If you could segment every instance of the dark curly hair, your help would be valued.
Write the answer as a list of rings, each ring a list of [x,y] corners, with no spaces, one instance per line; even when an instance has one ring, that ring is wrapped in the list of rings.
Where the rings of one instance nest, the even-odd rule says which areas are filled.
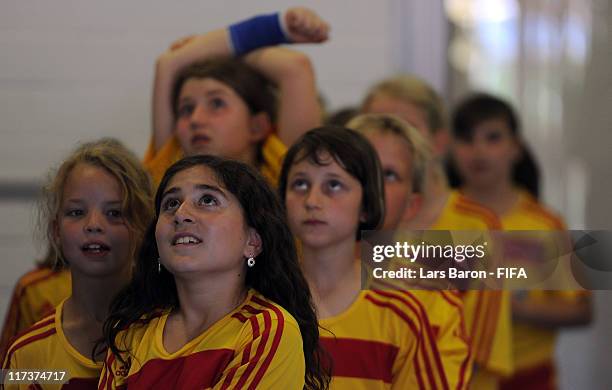
[[[163,268],[158,272],[157,260],[159,255],[155,235],[155,229],[160,213],[162,196],[171,179],[179,172],[197,166],[202,166],[212,170],[219,182],[238,199],[242,208],[246,224],[257,231],[262,240],[262,250],[257,263],[263,265],[246,269],[245,287],[253,288],[288,311],[296,320],[299,325],[303,341],[303,347],[306,366],[305,389],[327,389],[331,376],[324,370],[321,359],[318,324],[308,285],[300,269],[294,240],[287,225],[284,208],[276,194],[261,175],[253,168],[243,163],[223,158],[205,155],[196,155],[181,159],[168,168],[158,187],[155,199],[155,218],[147,232],[139,255],[133,280],[113,301],[109,316],[104,325],[105,341],[112,352],[122,361],[120,349],[115,340],[118,333],[135,322],[146,323],[161,310],[178,308],[180,304],[173,275]]]

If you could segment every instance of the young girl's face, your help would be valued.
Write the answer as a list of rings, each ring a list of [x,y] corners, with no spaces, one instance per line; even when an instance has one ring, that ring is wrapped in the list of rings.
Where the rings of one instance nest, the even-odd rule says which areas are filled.
[[[398,136],[389,132],[382,132],[378,130],[365,132],[365,135],[371,143],[375,149],[381,162],[384,177],[385,195],[385,207],[386,211],[384,220],[383,229],[393,229],[398,226],[410,201],[413,190],[412,185],[412,163],[413,155],[408,144],[405,140]]]
[[[246,257],[258,254],[249,252],[248,243],[255,229],[247,228],[239,200],[218,182],[209,168],[202,166],[195,166],[179,172],[169,181],[162,198],[160,212],[156,227],[156,238],[161,263],[176,276],[198,275],[196,273],[226,272],[239,273],[244,267]]]
[[[245,102],[232,88],[221,82],[211,78],[191,78],[184,83],[179,94],[175,132],[181,147],[186,155],[203,154],[210,154],[245,161],[257,142],[262,139],[261,133],[254,128],[259,125],[252,116]]]
[[[130,246],[130,234],[122,213],[121,205],[122,201],[122,192],[118,181],[104,169],[89,164],[79,163],[70,172],[65,183],[62,201],[56,222],[56,233],[63,255],[70,264],[71,270],[90,276],[107,276],[124,272],[130,269],[132,265]]]
[[[491,119],[480,122],[474,129],[471,136],[464,139],[455,139],[453,146],[453,156],[458,170],[466,185],[475,186],[481,188],[489,188],[496,185],[502,181],[511,181],[513,166],[520,154],[520,147],[515,137],[512,133],[507,123],[501,119]]]
[[[363,190],[360,182],[341,167],[328,152],[323,152],[320,156],[325,165],[317,165],[306,159],[299,162],[291,167],[288,174],[285,198],[289,224],[293,234],[297,236],[305,247],[320,249],[338,244],[347,240],[355,240],[356,233],[362,216],[362,204]]]

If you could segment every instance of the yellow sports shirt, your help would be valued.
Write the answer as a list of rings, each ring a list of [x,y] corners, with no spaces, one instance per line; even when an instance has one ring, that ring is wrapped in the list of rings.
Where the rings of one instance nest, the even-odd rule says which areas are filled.
[[[5,390],[18,389],[96,389],[102,367],[102,362],[97,363],[77,351],[68,341],[62,329],[62,316],[64,301],[62,301],[52,313],[28,329],[18,337],[14,341],[9,348],[3,363],[3,368],[25,370],[29,369],[57,371],[67,371],[66,377],[71,379],[64,386],[57,384],[41,384],[32,386],[28,384],[12,385],[5,384]]]
[[[469,380],[471,369],[468,359],[468,348],[462,328],[460,300],[452,296],[445,298],[442,293],[429,291],[363,290],[347,310],[336,316],[320,320],[321,330],[321,344],[331,355],[333,366],[331,389],[436,389],[463,388]],[[435,318],[430,318],[429,312],[440,314]]]
[[[53,311],[56,306],[71,294],[71,278],[69,270],[54,271],[45,267],[39,267],[23,275],[18,281],[14,289],[0,337],[0,356],[3,356],[9,344],[14,337]]]
[[[556,330],[538,327],[522,323],[514,323],[513,328],[513,349],[514,363],[516,367],[516,375],[514,379],[520,378],[532,384],[541,383],[540,379],[548,381],[554,381],[554,350],[556,335]],[[501,216],[501,222],[504,230],[522,230],[545,231],[558,230],[563,231],[567,229],[561,218],[557,216],[541,204],[527,192],[521,191],[516,205],[508,212]],[[533,290],[528,293],[526,300],[546,302],[547,298],[564,299],[570,302],[589,292],[583,291],[549,291]]]
[[[495,388],[500,377],[509,375],[513,372],[511,320],[511,308],[510,293],[501,291],[469,290],[461,293],[464,304],[464,312],[466,328],[470,340],[471,352],[471,357],[478,367],[473,376],[472,388],[486,389]],[[447,203],[438,219],[431,228],[435,230],[501,230],[501,223],[495,214],[491,211],[470,200],[457,191],[451,191]]]
[[[158,185],[168,167],[184,156],[177,139],[173,136],[167,141],[159,151],[155,152],[152,138],[144,156],[143,164],[151,176],[156,187]],[[262,147],[263,163],[259,168],[261,173],[268,181],[268,183],[276,187],[280,173],[284,156],[287,150],[287,148],[279,138],[275,134],[271,134],[266,139]]]
[[[127,386],[131,389],[149,389],[153,388],[174,389],[282,389],[293,390],[302,389],[304,384],[305,368],[302,337],[297,322],[286,310],[265,298],[254,290],[250,290],[244,303],[218,321],[200,335],[175,352],[169,354],[163,346],[163,332],[169,313],[161,313],[145,324],[134,324],[117,336],[118,347],[132,352],[122,354],[125,364],[109,351],[99,384],[99,389],[115,389]]]

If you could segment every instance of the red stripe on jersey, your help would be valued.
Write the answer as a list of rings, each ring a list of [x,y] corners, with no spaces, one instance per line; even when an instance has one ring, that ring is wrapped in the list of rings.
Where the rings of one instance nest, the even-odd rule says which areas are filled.
[[[253,371],[257,365],[260,359],[263,354],[269,338],[272,327],[271,315],[268,311],[264,311],[260,314],[263,314],[264,322],[264,328],[261,334],[261,339],[258,346],[254,356],[244,371],[235,387],[237,389],[242,388],[245,384],[249,376]],[[257,317],[253,317],[255,322]]]
[[[491,332],[494,332],[497,322],[497,312],[495,306],[496,305],[494,293],[493,291],[481,291],[481,297],[483,304],[482,315],[479,319],[479,325],[477,331],[478,338],[474,337],[474,350],[477,361],[486,366],[487,361],[492,342],[492,337]]]
[[[396,306],[388,302],[381,301],[372,296],[368,294],[364,298],[377,306],[390,309],[408,325],[414,336],[417,340],[417,349],[420,349],[427,365],[427,360],[425,357],[425,353],[424,349],[420,347],[423,343],[423,338],[421,334],[418,330],[412,319],[406,315],[407,314]],[[423,379],[421,376],[421,372],[420,365],[418,359],[418,354],[415,354],[414,358],[414,362],[416,367],[416,373],[420,388],[424,387]],[[430,378],[431,381],[434,378]]]
[[[426,311],[422,303],[414,294],[409,291],[402,291],[408,297],[418,306],[419,310],[420,316],[425,326],[425,329],[429,337],[427,339],[431,348],[441,381],[444,389],[449,389],[449,387],[444,368],[438,348],[436,340],[437,332],[435,332],[429,321],[429,318]]]
[[[6,364],[9,365],[13,354],[19,349],[26,345],[31,343],[45,338],[51,335],[56,333],[56,328],[52,328],[44,332],[36,335],[35,335],[20,342],[12,347],[7,354],[6,360]]]
[[[20,298],[25,292],[26,288],[32,285],[48,279],[61,273],[61,271],[54,271],[48,268],[38,268],[27,273],[19,280],[22,282],[19,286],[20,290]]]
[[[252,330],[252,340],[248,343],[243,351],[243,355],[241,365],[246,365],[250,359],[251,347],[254,341],[260,337],[260,333],[259,324],[256,317],[252,315],[249,320]]]
[[[489,305],[488,300],[489,302],[488,296],[486,291],[478,291],[478,298],[473,325],[470,336],[476,361],[481,364],[486,366],[486,360],[483,360],[482,351],[482,344],[485,337],[484,334],[486,326]]]
[[[460,203],[455,205],[455,207],[457,212],[461,212],[465,214],[476,216],[484,222],[489,230],[501,230],[501,225],[498,218],[495,215],[484,210],[479,206]]]
[[[236,366],[232,367],[226,376],[225,380],[221,388],[223,390],[228,389],[239,367],[247,364],[250,358],[251,348],[253,343],[260,335],[259,324],[255,316],[251,316],[248,320],[251,326],[252,330],[252,339],[247,345],[243,351],[240,366]]]
[[[250,314],[256,315],[261,313],[264,311],[260,309],[257,309],[247,304],[242,307],[243,308],[241,309],[246,311]]]
[[[9,339],[5,347],[6,348],[3,352],[2,356],[0,356],[2,358],[1,362],[4,362],[9,355],[9,347],[19,339],[34,331],[49,325],[54,322],[55,309],[44,318],[37,323],[28,328],[23,330]]]
[[[105,365],[103,369],[103,375],[101,376],[101,380],[98,387],[98,390],[103,390],[106,388],[110,390],[113,376],[112,365],[115,359],[115,355],[111,353],[106,360]]]
[[[492,339],[490,334],[490,330],[492,317],[492,311],[494,307],[494,299],[493,292],[487,292],[487,297],[484,314],[482,318],[482,322],[480,330],[481,336],[477,350],[476,350],[481,361],[483,362],[487,362],[488,351],[492,343]]]
[[[14,302],[12,300],[11,307],[18,304],[18,302],[22,299],[26,292],[26,289],[34,285],[55,277],[61,276],[62,271],[54,271],[48,268],[40,268],[29,272],[24,275],[21,279],[23,282],[23,284],[17,286],[15,291]],[[17,309],[16,318],[17,325],[20,321],[20,317],[21,311]],[[47,301],[43,303],[49,306],[53,306]],[[51,313],[50,310],[45,316]],[[53,309],[53,314],[55,311]]]
[[[248,319],[248,318],[243,315],[244,314],[238,313],[234,313],[232,316],[232,317],[237,319],[241,322],[243,323],[249,320]]]
[[[127,387],[131,389],[149,389],[153,388],[174,389],[187,389],[212,387],[215,383],[213,382],[219,378],[218,373],[222,372],[227,366],[234,355],[234,351],[230,349],[217,349],[197,352],[190,355],[169,360],[159,359],[153,359],[146,362],[141,369],[127,378]]]
[[[462,311],[462,302],[460,297],[454,294],[453,294],[448,290],[440,290],[439,292],[440,294],[443,298],[445,300],[451,305]]]
[[[395,313],[403,320],[406,322],[415,336],[420,338],[420,333],[417,327],[412,319],[403,311],[396,306],[388,302],[383,301],[369,294],[366,294],[366,299],[377,306],[391,309]],[[382,295],[380,291],[376,291],[377,295]],[[373,290],[369,292],[374,292]]]
[[[34,331],[42,328],[54,323],[55,319],[55,310],[52,311],[54,312],[49,313],[46,317],[40,320],[39,322],[24,330],[14,337],[13,341],[26,335]]]
[[[280,309],[275,305],[271,304],[256,297],[253,297],[253,301],[275,312],[277,321],[277,325],[276,330],[272,344],[270,350],[260,368],[256,374],[254,379],[249,388],[256,388],[256,387],[265,373],[271,362],[278,348],[283,333],[284,327],[284,316]]]
[[[421,370],[419,361],[417,356],[415,355],[414,361],[416,369],[415,368],[419,389],[425,389],[425,385],[424,380],[421,374]]]
[[[467,387],[467,383],[465,381],[466,373],[470,362],[472,358],[472,348],[469,344],[468,347],[468,351],[467,355],[462,363],[461,367],[460,367],[458,384],[457,385],[457,389],[459,390],[463,389]]]
[[[484,361],[488,361],[493,345],[494,337],[497,326],[499,315],[500,306],[502,298],[502,291],[495,291],[491,293],[491,303],[489,304],[490,310],[487,316],[487,325],[485,336],[485,340],[488,340],[492,341],[488,343],[485,348]]]
[[[495,213],[491,210],[459,193],[457,199],[456,205],[459,210],[464,212],[468,214],[476,215],[482,219],[486,222],[487,226],[490,230],[498,230],[502,229],[501,223],[499,219]]]
[[[461,298],[461,293],[457,291],[453,290],[441,290],[440,293],[448,303],[454,306],[459,310],[459,314],[461,323],[461,330],[462,334],[461,339],[465,340],[464,317]],[[462,363],[460,367],[459,373],[459,377],[457,385],[457,389],[460,390],[464,388],[467,384],[465,382],[465,378],[469,362],[471,358],[472,352],[472,348],[469,342],[468,344],[467,342],[468,352]]]
[[[432,352],[434,361],[437,367],[444,388],[447,389],[448,385],[439,353],[436,343],[434,333],[432,329],[427,315],[420,301],[410,292],[402,290],[395,291],[405,296],[399,296],[383,291],[374,291],[375,293],[401,302],[415,314],[420,320],[423,326],[422,330],[425,334],[424,338],[422,334],[423,348],[422,350],[427,372],[432,386],[436,388],[436,383],[434,378],[429,356],[428,356],[425,344],[428,344]],[[410,299],[417,307],[413,306],[406,298]]]
[[[333,360],[333,376],[377,380],[381,380],[388,384],[392,383],[393,376],[392,369],[399,350],[396,346],[376,341],[345,338],[320,337],[320,343],[331,356]]]
[[[515,372],[513,376],[507,379],[502,379],[499,389],[502,390],[519,389],[524,390],[552,390],[557,389],[555,368],[553,362],[545,362],[536,366]]]
[[[478,353],[476,347],[476,340],[479,339],[480,334],[477,332],[478,324],[481,319],[482,307],[482,303],[484,299],[484,291],[477,291],[477,301],[476,306],[474,310],[473,322],[470,330],[469,331],[470,343],[474,349],[476,356]]]

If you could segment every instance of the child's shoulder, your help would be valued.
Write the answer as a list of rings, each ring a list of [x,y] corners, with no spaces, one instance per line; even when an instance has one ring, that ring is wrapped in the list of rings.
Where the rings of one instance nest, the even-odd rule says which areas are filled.
[[[439,219],[436,224],[436,229],[461,230],[496,230],[501,228],[499,220],[495,213],[487,208],[471,200],[458,191],[454,190],[450,192],[447,203]]]
[[[6,361],[10,362],[14,354],[29,354],[29,352],[33,351],[35,356],[36,355],[43,350],[38,347],[42,344],[48,344],[53,342],[53,339],[57,333],[56,320],[56,309],[42,319],[18,334],[11,340],[10,345],[6,352]]]
[[[565,230],[566,226],[562,218],[556,213],[539,201],[525,191],[521,191],[515,208],[508,215],[503,218],[504,225],[510,225],[514,223],[518,224],[517,228],[526,229],[526,228],[535,230],[544,229]],[[513,226],[505,226],[508,228],[513,228]]]
[[[275,322],[283,326],[287,325],[294,326],[299,328],[296,320],[287,310],[277,303],[267,298],[257,291],[252,288],[249,292],[246,300],[232,316],[242,322],[252,321],[252,318],[265,321],[263,323]]]
[[[47,283],[65,279],[69,277],[69,271],[64,269],[62,270],[54,270],[50,268],[46,267],[37,267],[29,271],[20,277],[17,283],[18,287],[23,289],[41,284],[42,283]]]
[[[286,348],[293,349],[302,347],[302,334],[298,323],[294,317],[284,308],[280,305],[256,291],[251,289],[244,303],[235,310],[231,315],[232,321],[226,326],[240,336],[233,341],[239,344],[252,342],[252,340],[259,340],[270,348],[270,351],[275,351],[279,348],[285,350]]]
[[[427,309],[428,302],[433,296],[426,295],[410,290],[404,290],[394,289],[392,290],[369,290],[364,294],[363,298],[368,304],[369,310],[375,312],[374,315],[381,318],[381,322],[383,317],[400,326],[408,326],[412,331],[420,333],[422,325],[430,321]],[[383,322],[389,323],[387,320]]]

